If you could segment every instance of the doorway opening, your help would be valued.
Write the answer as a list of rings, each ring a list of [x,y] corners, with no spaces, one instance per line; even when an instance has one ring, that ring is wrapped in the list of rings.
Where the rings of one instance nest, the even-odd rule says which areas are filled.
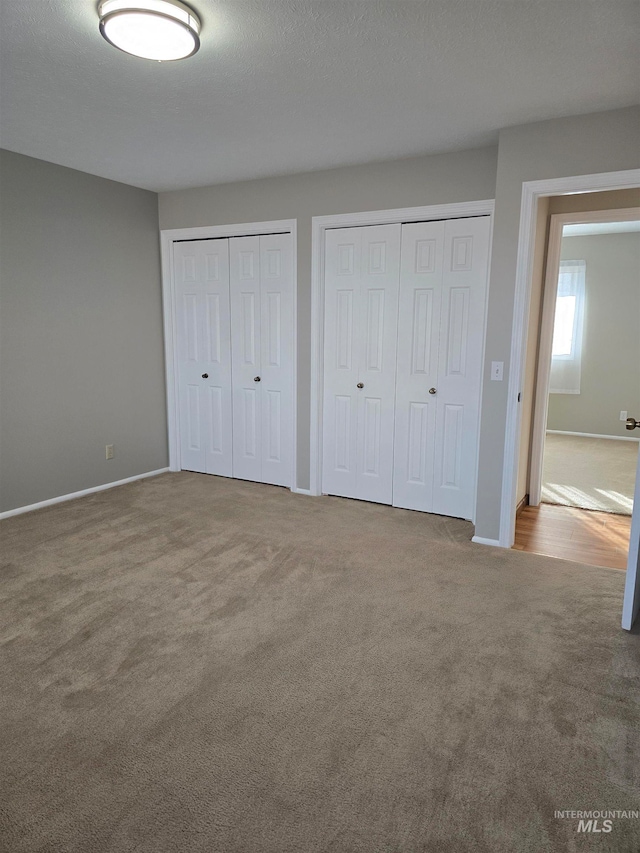
[[[545,198],[538,216],[546,218],[546,228],[538,232],[538,269],[534,271],[534,292],[529,333],[537,345],[528,352],[527,367],[533,381],[530,412],[523,422],[519,484],[520,497],[514,548],[622,569],[627,565],[638,453],[638,436],[632,427],[634,415],[640,415],[640,214],[637,190]]]

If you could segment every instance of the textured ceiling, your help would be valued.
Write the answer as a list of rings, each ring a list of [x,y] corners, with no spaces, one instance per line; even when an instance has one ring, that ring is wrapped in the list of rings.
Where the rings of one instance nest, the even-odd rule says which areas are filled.
[[[0,0],[2,31],[0,46],[0,146],[108,178],[159,191],[477,146],[496,142],[499,128],[542,119],[627,106],[640,100],[639,27],[639,0],[352,0],[193,0],[203,22],[202,46],[197,56],[182,62],[161,64],[133,58],[113,49],[99,36],[94,0]]]

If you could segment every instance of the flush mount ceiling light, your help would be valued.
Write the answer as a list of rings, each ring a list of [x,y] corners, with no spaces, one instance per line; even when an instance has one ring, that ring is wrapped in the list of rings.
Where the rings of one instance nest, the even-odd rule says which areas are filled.
[[[134,56],[159,61],[172,61],[188,57],[196,53],[200,45],[200,20],[190,8],[178,0],[102,0],[98,6],[101,33],[106,40],[115,47]]]

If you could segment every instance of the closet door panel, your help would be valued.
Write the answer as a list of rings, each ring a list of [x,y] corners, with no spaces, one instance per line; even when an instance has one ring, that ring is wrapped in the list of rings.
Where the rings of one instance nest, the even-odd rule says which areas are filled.
[[[232,476],[232,424],[229,271],[228,239],[220,240],[202,241],[204,288],[203,323],[204,345],[206,349],[206,361],[204,373],[209,373],[205,381],[206,393],[205,405],[207,409],[206,473],[228,476]]]
[[[439,351],[438,408],[435,439],[435,456],[433,512],[471,519],[474,511],[480,393],[481,389],[490,225],[489,216],[447,221],[445,228],[441,331]]]
[[[229,239],[231,334],[233,400],[233,476],[242,479],[262,481],[262,386],[260,370],[261,366],[261,303],[260,280],[260,238],[256,236]]]
[[[359,357],[356,320],[360,301],[360,264],[362,229],[330,229],[326,235],[325,266],[324,367],[323,434],[323,492],[348,497],[358,497],[356,451],[358,361]]]
[[[293,431],[293,369],[295,354],[293,344],[293,246],[291,233],[260,236],[260,309],[261,383],[261,450],[262,482],[291,487],[292,482],[294,438]]]
[[[230,350],[228,240],[204,240],[178,243],[174,246],[174,271],[176,287],[176,309],[178,332],[178,387],[181,434],[181,467],[186,470],[231,476],[232,468],[231,355]]]
[[[401,225],[384,225],[361,228],[360,294],[356,304],[355,328],[359,359],[358,380],[364,387],[356,390],[357,402],[357,497],[374,502],[391,503],[393,490],[396,367]]]
[[[204,421],[203,388],[201,373],[204,369],[203,327],[200,311],[202,300],[202,288],[200,280],[199,262],[196,247],[191,243],[186,251],[183,244],[178,244],[174,250],[178,344],[179,377],[178,382],[181,448],[181,469],[206,473],[206,454],[203,434],[206,428]]]
[[[401,272],[400,283],[396,403],[396,430],[394,464],[393,501],[394,506],[432,512],[436,415],[438,396],[438,363],[445,227],[444,221],[406,224],[402,226]]]

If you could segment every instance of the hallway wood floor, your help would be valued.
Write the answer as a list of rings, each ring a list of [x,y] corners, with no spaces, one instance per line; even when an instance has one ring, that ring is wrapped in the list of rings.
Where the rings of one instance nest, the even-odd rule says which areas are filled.
[[[631,517],[558,505],[542,504],[537,507],[525,506],[517,516],[514,549],[567,559],[588,564],[626,570],[631,521]]]

